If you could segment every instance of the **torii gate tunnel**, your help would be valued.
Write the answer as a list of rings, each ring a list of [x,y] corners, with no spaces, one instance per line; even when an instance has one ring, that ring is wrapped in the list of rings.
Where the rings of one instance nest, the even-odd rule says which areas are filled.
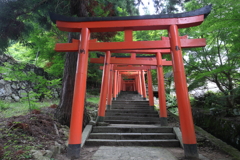
[[[188,93],[186,80],[182,56],[181,48],[204,47],[206,43],[205,39],[181,39],[178,32],[178,28],[186,28],[196,26],[201,24],[206,16],[211,12],[211,5],[210,5],[197,10],[183,13],[175,14],[154,15],[142,16],[112,17],[67,17],[54,14],[49,14],[52,20],[61,31],[74,32],[79,32],[80,36],[79,40],[75,40],[71,43],[56,44],[55,50],[61,52],[78,52],[78,59],[76,71],[74,94],[71,118],[69,139],[67,151],[67,156],[70,158],[78,158],[80,155],[80,151],[82,135],[82,126],[84,107],[84,103],[86,88],[86,81],[88,65],[88,51],[103,51],[108,54],[117,50],[137,50],[170,49],[172,58],[173,70],[176,92],[179,114],[185,157],[189,158],[194,157],[198,157],[197,147],[191,108]],[[170,37],[155,41],[133,41],[133,31],[137,31],[140,30],[167,30]],[[95,32],[113,32],[116,31],[124,31],[124,42],[97,42],[97,40],[90,40],[90,33]],[[111,56],[107,56],[109,60]],[[104,64],[108,66],[110,64]]]
[[[130,76],[134,78],[135,82],[131,81],[131,82],[127,81],[134,87],[136,85],[137,90],[140,95],[146,100],[146,90],[144,74],[144,70],[148,70],[148,89],[150,90],[149,99],[149,104],[150,108],[154,108],[153,94],[152,85],[152,80],[150,70],[153,69],[157,69],[158,75],[157,80],[158,78],[158,91],[160,102],[159,100],[160,112],[159,114],[160,118],[160,124],[163,126],[167,126],[167,115],[166,102],[165,91],[163,71],[163,66],[173,66],[171,61],[162,60],[161,53],[170,53],[170,49],[163,49],[161,50],[145,50],[139,51],[133,50],[137,53],[155,53],[157,56],[150,56],[136,57],[136,53],[132,53],[130,58],[129,56],[111,57],[109,61],[104,61],[104,57],[96,58],[91,58],[90,61],[91,63],[114,64],[113,69],[119,76],[114,75],[113,94],[113,100],[116,100],[117,94],[120,92],[121,88],[124,90],[125,83],[123,83],[121,76],[124,75],[128,77]],[[105,114],[105,107],[106,101],[99,103],[98,121],[103,121]],[[104,82],[111,86],[111,79],[109,82],[109,76],[111,77],[113,73],[109,74],[111,75],[103,74],[103,79],[102,83],[104,84]],[[100,99],[102,100],[106,99],[106,95],[104,95],[104,90],[107,90],[107,86],[102,85],[101,90]],[[128,67],[117,67],[116,64],[135,65],[140,65],[140,67],[126,66]],[[111,102],[108,101],[112,98],[110,97],[111,89],[108,93],[108,99],[107,106],[109,110],[111,107]],[[105,72],[109,73],[108,69],[104,64],[104,74]],[[126,50],[120,51],[113,51],[116,53],[126,52]],[[116,78],[117,80],[120,75],[120,82],[121,83],[117,83]],[[110,55],[107,52],[105,58]],[[129,52],[133,52],[132,50],[127,50]]]

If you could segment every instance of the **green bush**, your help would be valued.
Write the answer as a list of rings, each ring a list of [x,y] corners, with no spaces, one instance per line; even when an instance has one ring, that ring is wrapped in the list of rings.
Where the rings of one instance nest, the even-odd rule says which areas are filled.
[[[0,101],[0,111],[4,111],[8,109],[9,108],[9,104],[3,101]]]
[[[195,96],[193,100],[192,99],[191,104],[193,107],[202,108],[218,108],[227,107],[227,104],[225,99],[226,97],[221,93],[219,92],[215,93],[210,91],[198,96]]]

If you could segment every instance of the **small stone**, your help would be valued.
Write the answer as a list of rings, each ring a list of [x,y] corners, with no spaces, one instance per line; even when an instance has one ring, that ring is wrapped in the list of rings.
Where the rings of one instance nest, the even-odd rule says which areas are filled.
[[[69,135],[69,129],[67,128],[62,128],[60,129],[59,130],[60,134],[61,133],[66,137],[70,136]]]
[[[19,92],[18,92],[21,98],[22,97],[26,97],[27,96],[27,92],[24,90],[19,90]]]
[[[6,96],[11,95],[12,92],[10,84],[1,84],[0,87],[0,96]]]
[[[19,101],[20,99],[20,97],[19,97],[14,94],[12,94],[12,97],[15,101]]]
[[[52,146],[50,146],[50,150],[52,151],[54,157],[57,153],[58,155],[58,147],[54,145]]]
[[[18,89],[19,88],[18,84],[13,84],[10,86],[14,89]]]
[[[50,148],[53,153],[53,157],[54,156],[57,154],[61,153],[61,150],[65,149],[64,148],[64,146],[55,141],[55,142],[54,146],[51,146]]]
[[[44,158],[43,153],[40,151],[36,151],[32,154],[34,158],[34,159],[39,160],[43,160]]]
[[[6,102],[7,101],[11,101],[13,99],[10,97],[5,97]]]
[[[44,156],[50,158],[53,156],[53,152],[49,150],[46,150]]]

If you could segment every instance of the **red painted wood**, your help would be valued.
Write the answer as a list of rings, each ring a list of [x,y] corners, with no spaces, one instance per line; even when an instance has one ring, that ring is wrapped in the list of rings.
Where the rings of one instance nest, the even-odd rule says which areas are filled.
[[[57,26],[61,31],[74,32],[81,32],[81,28],[88,28],[92,32],[108,32],[119,31],[123,31],[127,28],[130,28],[135,31],[138,30],[151,30],[168,29],[170,25],[176,25],[180,28],[186,28],[195,26],[199,25],[203,22],[204,18],[204,15],[200,15],[196,16],[179,18],[151,19],[131,20],[121,20],[115,21],[117,20],[109,21],[102,21],[82,22],[70,22],[58,21],[56,22]]]
[[[165,87],[164,80],[164,76],[162,62],[163,62],[162,60],[161,53],[158,52],[156,56],[157,56],[157,70],[158,84],[158,88],[159,104],[159,112],[160,112],[159,114],[161,118],[167,118],[167,113],[166,102]]]
[[[83,120],[84,110],[84,105],[86,89],[87,70],[88,68],[88,44],[90,36],[90,32],[87,28],[83,28],[81,32],[81,40],[82,38],[80,50],[85,50],[84,54],[79,52],[78,55],[78,63],[76,71],[75,81],[74,92],[72,110],[70,126],[69,140],[69,144],[81,144],[82,136],[82,125],[78,124],[82,124]]]
[[[117,51],[116,50],[140,50],[145,49],[143,50],[160,49],[170,49],[170,41],[168,40],[161,40],[157,41],[146,41],[118,42],[94,42],[90,41],[89,44],[89,51],[106,51],[111,50],[109,51],[115,50],[114,52],[119,52]],[[55,47],[55,51],[60,52],[74,52],[78,51],[78,48],[80,41],[75,41],[71,43],[57,43]],[[182,48],[187,48],[202,47],[206,46],[206,40],[204,39],[180,39]],[[125,52],[120,52],[123,53]]]
[[[192,115],[190,103],[187,86],[184,67],[182,53],[181,48],[181,44],[178,33],[178,29],[177,25],[171,25],[169,29],[169,35],[171,43],[172,48],[171,46],[172,54],[171,52],[172,60],[174,61],[173,65],[173,69],[175,85],[177,98],[179,115],[181,127],[182,134],[183,144],[196,144],[196,137],[194,129],[194,125]]]

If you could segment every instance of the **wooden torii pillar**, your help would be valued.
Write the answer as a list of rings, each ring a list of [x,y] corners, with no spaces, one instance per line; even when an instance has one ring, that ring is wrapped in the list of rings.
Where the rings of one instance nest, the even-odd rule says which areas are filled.
[[[111,63],[110,69],[109,84],[108,90],[107,105],[107,109],[111,109],[112,102],[113,96],[113,81],[114,75],[113,66]]]
[[[197,10],[184,13],[175,14],[140,16],[118,17],[67,17],[54,14],[50,14],[51,19],[61,31],[73,32],[77,32],[81,33],[81,40],[73,41],[73,43],[57,44],[55,50],[65,52],[73,52],[78,51],[78,62],[76,73],[74,92],[72,111],[70,127],[69,140],[67,151],[67,156],[72,159],[80,157],[80,150],[82,134],[82,126],[84,107],[84,103],[86,88],[87,67],[88,59],[88,51],[105,51],[133,49],[171,49],[171,53],[173,64],[174,79],[176,87],[177,100],[179,109],[179,115],[183,140],[185,157],[190,158],[194,158],[198,157],[195,133],[187,87],[181,48],[192,47],[204,47],[206,44],[205,39],[188,39],[180,40],[178,33],[178,28],[186,28],[199,25],[203,22],[205,17],[211,12],[211,6],[207,6]],[[163,29],[168,30],[169,36],[169,40],[151,41],[132,41],[132,31],[141,30],[156,30],[158,29]],[[124,31],[125,35],[125,42],[99,42],[90,40],[90,32],[113,32],[116,31]]]

